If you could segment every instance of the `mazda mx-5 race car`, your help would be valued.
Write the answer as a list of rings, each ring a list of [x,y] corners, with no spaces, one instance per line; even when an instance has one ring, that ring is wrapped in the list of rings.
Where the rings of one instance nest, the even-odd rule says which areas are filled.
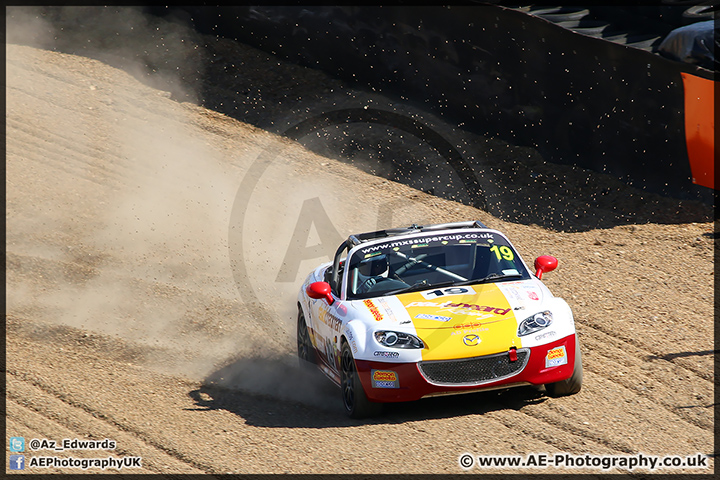
[[[572,312],[565,300],[554,296],[541,281],[542,274],[557,268],[557,259],[550,256],[537,257],[533,275],[504,234],[475,221],[385,230],[351,236],[338,248],[333,261],[319,266],[305,279],[298,296],[297,343],[301,363],[313,363],[341,388],[344,408],[350,417],[359,418],[376,414],[384,402],[411,401],[430,396],[463,393],[525,385],[544,385],[548,395],[557,396],[578,393],[582,382],[582,363]]]

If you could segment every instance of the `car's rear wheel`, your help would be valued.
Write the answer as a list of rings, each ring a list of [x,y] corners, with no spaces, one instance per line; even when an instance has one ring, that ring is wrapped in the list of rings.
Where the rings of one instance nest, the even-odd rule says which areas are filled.
[[[578,393],[581,389],[583,377],[583,371],[580,347],[579,341],[576,334],[575,347],[575,355],[574,370],[572,376],[565,380],[545,385],[546,391],[549,396],[556,397],[570,395]]]
[[[308,366],[316,363],[315,350],[312,344],[302,308],[298,306],[297,333],[297,353],[301,366]]]
[[[347,343],[343,343],[341,354],[341,385],[343,405],[348,416],[352,418],[364,418],[376,415],[380,413],[382,409],[382,404],[369,401],[365,393],[358,374],[353,356]]]

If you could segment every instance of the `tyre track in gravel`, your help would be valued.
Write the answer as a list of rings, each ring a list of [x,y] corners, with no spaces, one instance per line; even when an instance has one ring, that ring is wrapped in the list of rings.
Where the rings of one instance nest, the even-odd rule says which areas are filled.
[[[129,180],[145,174],[150,175],[153,171],[151,165],[135,161],[124,154],[115,152],[124,152],[119,144],[98,146],[84,145],[85,141],[74,141],[65,134],[46,129],[39,129],[37,124],[19,121],[14,117],[8,117],[8,127],[20,135],[14,138],[7,153],[25,156],[27,152],[34,152],[33,161],[40,163],[45,167],[52,167],[75,179],[79,178],[95,183],[104,188],[110,187],[119,190],[130,185]],[[128,136],[148,134],[141,129],[130,130],[123,127],[124,134]],[[73,157],[73,162],[67,162],[69,155]],[[166,121],[168,117],[159,117]],[[181,121],[175,125],[184,125]]]
[[[23,435],[29,440],[33,438],[40,439],[72,439],[81,434],[82,439],[91,438],[96,440],[113,439],[122,447],[109,450],[73,452],[73,457],[86,458],[103,458],[111,455],[115,457],[128,456],[142,456],[146,464],[150,462],[156,466],[163,465],[183,473],[204,473],[204,470],[176,455],[146,441],[135,433],[109,421],[83,406],[75,405],[34,383],[20,378],[10,378],[8,384],[12,389],[12,393],[7,397],[12,403],[8,408],[10,419],[23,418],[22,421],[11,420],[8,424],[8,429]],[[162,473],[162,469],[144,468],[140,469],[123,470],[134,474]],[[63,473],[63,468],[46,470],[47,473]],[[52,455],[54,450],[42,450],[37,453]],[[25,413],[16,412],[16,408],[23,409]],[[9,373],[15,377],[15,373]]]
[[[525,418],[519,418],[509,415],[502,419],[503,424],[518,435],[523,435],[536,439],[545,444],[545,448],[539,447],[537,452],[554,451],[563,451],[581,454],[587,451],[591,451],[597,454],[630,453],[635,452],[627,440],[614,438],[606,432],[599,432],[593,428],[581,427],[574,421],[577,417],[572,414],[570,418],[558,411],[554,411],[552,406],[546,402],[541,405],[547,410],[540,412],[532,412],[525,408],[522,412]]]
[[[688,411],[678,408],[679,396],[674,395],[683,388],[683,382],[678,381],[679,371],[692,372],[693,378],[690,382],[693,386],[693,395],[704,405],[712,402],[714,384],[703,376],[674,362],[660,359],[651,361],[645,351],[631,348],[613,341],[614,337],[607,339],[598,331],[591,335],[586,334],[583,347],[594,352],[602,352],[602,356],[599,360],[595,354],[591,360],[585,362],[585,371],[590,371],[643,399],[649,399],[664,407],[666,411],[676,416],[680,420],[701,428],[710,432],[714,432],[713,412],[709,409],[703,416],[691,415]]]
[[[35,126],[27,123],[22,124],[12,117],[8,119],[8,128],[12,128],[17,134],[13,141],[13,148],[18,149],[7,153],[18,156],[22,151],[36,151],[37,158],[30,160],[47,167],[53,168],[74,178],[85,180],[106,188],[120,190],[123,185],[123,180],[127,178],[119,168],[122,157],[118,155],[113,156],[110,152],[101,150],[97,148],[89,152],[78,149],[77,143],[68,142],[62,137],[46,130],[42,132],[38,131]],[[67,151],[60,149],[59,145],[63,145],[78,159],[85,157],[81,162],[77,163],[46,161],[50,159],[66,156]],[[97,159],[101,157],[111,160],[106,164],[98,164]],[[46,135],[41,144],[37,143],[42,134]]]
[[[79,130],[69,137],[67,130],[60,124],[54,129],[38,128],[41,123],[18,120],[20,116],[7,116],[13,128],[28,135],[19,137],[9,145],[14,147],[17,141],[25,148],[19,151],[8,149],[8,153],[36,152],[39,146],[37,140],[42,138],[41,149],[51,155],[35,156],[36,160],[66,173],[73,178],[83,178],[104,187],[110,186],[118,189],[129,186],[129,181],[153,173],[153,165],[129,157],[127,148],[115,139],[124,137],[128,139],[148,137],[147,125],[159,124],[165,126],[159,130],[175,131],[183,129],[188,124],[186,116],[192,109],[176,105],[172,102],[165,104],[152,102],[154,96],[158,96],[157,91],[144,87],[139,97],[137,90],[130,95],[126,86],[135,80],[124,72],[119,76],[95,78],[87,75],[80,81],[70,81],[84,69],[76,67],[69,71],[61,68],[56,75],[43,72],[61,84],[54,87],[59,92],[69,88],[77,94],[71,97],[42,93],[33,87],[32,74],[37,73],[37,69],[28,69],[23,63],[10,61],[8,70],[12,76],[12,84],[22,87],[10,87],[13,91],[7,106],[10,110],[19,105],[26,107],[29,101],[42,105],[43,116],[51,115],[55,109],[59,115],[75,115],[79,118],[91,117],[87,122],[88,131]],[[84,96],[93,100],[83,102],[82,107],[71,99]],[[68,153],[81,162],[67,162]],[[61,56],[69,67],[73,60]],[[57,67],[51,61],[49,70]],[[150,104],[161,108],[147,108]],[[110,119],[116,125],[108,125]],[[97,141],[98,137],[103,139],[102,143]],[[181,171],[173,173],[182,175]]]
[[[644,431],[652,433],[653,441],[660,445],[670,444],[678,439],[676,429],[683,431],[684,438],[692,442],[694,438],[711,438],[713,430],[679,417],[674,411],[660,412],[654,407],[655,403],[653,399],[638,395],[631,389],[597,377],[591,371],[587,381],[596,387],[589,393],[586,387],[584,402],[590,405],[597,405],[604,401],[610,408],[603,408],[602,412],[592,411],[582,405],[571,411],[557,402],[546,402],[542,408],[525,408],[523,413],[565,431],[606,446],[613,450],[628,453],[636,452],[638,436],[630,437],[629,434],[637,435]],[[623,414],[622,428],[618,428],[616,423],[605,424],[601,419],[619,417],[613,414],[613,408],[624,404],[626,413],[632,411],[632,417],[627,420]],[[668,432],[666,426],[673,424],[673,432]],[[567,447],[571,451],[577,451],[577,447]]]
[[[676,424],[677,419],[687,426],[682,429],[688,439],[699,438],[709,438],[713,437],[712,414],[699,419],[681,413],[666,400],[662,392],[652,395],[641,394],[631,386],[608,377],[603,368],[596,372],[597,364],[591,363],[592,368],[585,368],[586,382],[601,386],[590,391],[584,387],[582,404],[575,403],[573,399],[568,399],[569,409],[556,399],[550,399],[538,404],[525,406],[520,412],[541,423],[531,426],[512,417],[507,418],[507,426],[522,430],[524,434],[546,441],[563,437],[553,436],[552,432],[562,431],[577,436],[573,441],[562,439],[562,445],[554,445],[566,451],[581,453],[578,449],[579,444],[587,449],[590,441],[591,451],[599,453],[611,453],[615,451],[630,453],[636,451],[636,444],[626,438],[628,432],[652,431],[657,441],[663,444],[670,443],[676,438],[674,433],[664,433],[666,424]],[[625,430],[619,430],[613,426],[609,428],[597,419],[607,416],[614,418],[614,405],[628,405],[633,413],[631,419],[624,422]],[[650,407],[658,403],[662,404],[667,411],[663,414]],[[600,409],[602,413],[583,408],[582,405],[592,405],[595,410]],[[594,347],[583,344],[584,352]],[[607,353],[607,344],[601,350]],[[599,444],[608,449],[597,448]],[[598,407],[607,404],[610,408]],[[496,411],[491,415],[499,415]]]
[[[40,378],[9,368],[6,373],[10,376],[8,398],[20,406],[68,429],[70,435],[96,436],[101,435],[116,440],[122,446],[117,452],[117,456],[128,456],[135,452],[143,452],[132,456],[141,456],[157,465],[162,465],[184,473],[204,473],[210,470],[208,466],[196,463],[194,460],[186,458],[182,452],[177,452],[149,438],[142,432],[104,412],[78,401],[56,387],[50,386]],[[148,452],[148,448],[136,444],[141,442],[178,462],[160,457],[154,452]],[[76,353],[72,356],[79,361],[89,358]],[[58,438],[56,435],[42,435],[42,438]],[[74,417],[80,417],[76,423],[69,420]],[[57,413],[64,410],[69,413],[62,415]],[[144,473],[132,470],[131,473]],[[33,388],[41,393],[31,391]],[[103,425],[98,425],[101,421]]]
[[[703,366],[696,364],[690,364],[688,360],[684,360],[681,355],[678,360],[663,360],[664,357],[673,355],[648,346],[644,342],[636,340],[635,338],[620,334],[605,325],[598,323],[590,323],[586,318],[582,323],[577,322],[582,326],[603,334],[624,345],[630,346],[639,356],[647,361],[654,359],[667,361],[673,365],[679,367],[688,371],[711,384],[714,383],[712,370],[708,370],[707,366]],[[702,356],[714,354],[712,350],[704,350],[695,353]]]

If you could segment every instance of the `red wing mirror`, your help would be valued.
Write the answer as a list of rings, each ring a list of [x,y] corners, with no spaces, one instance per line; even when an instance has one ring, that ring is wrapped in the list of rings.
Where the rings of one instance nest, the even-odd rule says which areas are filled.
[[[544,255],[538,257],[535,261],[534,266],[536,270],[535,276],[539,279],[543,279],[542,278],[543,273],[552,271],[557,268],[558,264],[557,258],[548,255]]]
[[[332,305],[334,302],[331,292],[331,288],[328,282],[314,282],[309,285],[306,291],[309,297],[315,299],[325,299],[329,305]]]

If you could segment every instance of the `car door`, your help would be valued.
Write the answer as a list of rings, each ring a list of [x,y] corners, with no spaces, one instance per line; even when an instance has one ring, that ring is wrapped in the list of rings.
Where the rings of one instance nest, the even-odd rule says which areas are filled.
[[[321,357],[328,367],[337,372],[340,370],[340,358],[339,341],[343,325],[343,314],[346,310],[338,298],[333,294],[334,300],[333,304],[329,305],[324,300],[320,306],[318,317],[319,320],[318,325],[322,339],[319,340],[318,348],[321,349]]]

